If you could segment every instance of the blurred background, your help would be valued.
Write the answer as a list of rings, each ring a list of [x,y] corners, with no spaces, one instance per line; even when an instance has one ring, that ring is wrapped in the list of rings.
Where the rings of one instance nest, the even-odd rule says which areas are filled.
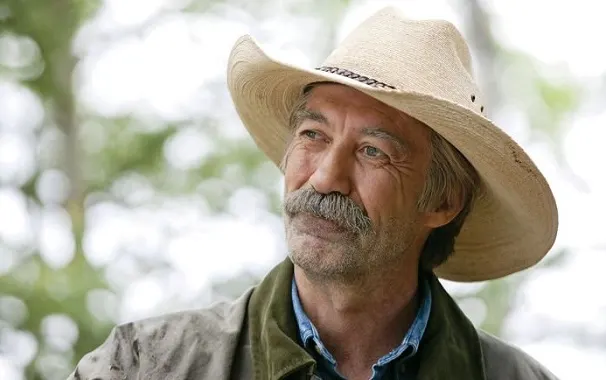
[[[606,379],[606,236],[604,226],[606,183],[606,93],[605,6],[600,1],[454,0],[379,1],[329,0],[0,0],[0,380],[65,379],[82,355],[101,344],[114,324],[178,310],[201,307],[222,298],[233,298],[257,281],[286,254],[280,213],[282,179],[278,170],[257,150],[234,112],[225,84],[226,61],[234,40],[249,32],[276,57],[314,67],[360,21],[386,4],[396,4],[413,18],[446,18],[457,25],[472,45],[476,75],[488,98],[487,113],[526,149],[549,180],[560,208],[560,232],[554,249],[536,269],[496,281],[470,284],[443,282],[475,324],[523,348],[564,380]]]

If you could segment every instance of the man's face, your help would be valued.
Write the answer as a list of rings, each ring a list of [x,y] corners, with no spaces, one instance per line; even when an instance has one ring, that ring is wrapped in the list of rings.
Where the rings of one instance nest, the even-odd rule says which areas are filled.
[[[407,252],[411,263],[416,262],[421,247],[428,233],[426,215],[417,209],[417,201],[423,189],[431,158],[430,135],[428,128],[418,121],[352,88],[335,84],[321,84],[312,89],[305,110],[296,116],[301,121],[294,131],[294,137],[285,159],[285,218],[287,242],[292,260],[309,275],[323,277],[327,276],[355,279],[372,269],[383,268],[391,263],[401,262]]]

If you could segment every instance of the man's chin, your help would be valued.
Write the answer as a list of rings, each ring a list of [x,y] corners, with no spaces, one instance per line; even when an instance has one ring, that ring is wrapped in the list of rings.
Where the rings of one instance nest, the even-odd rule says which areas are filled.
[[[319,236],[312,234],[304,233],[296,231],[289,234],[287,242],[290,250],[300,252],[308,256],[313,256],[320,257],[333,254],[339,251],[343,248],[343,242],[338,239],[330,239],[324,236]]]
[[[312,281],[323,282],[336,282],[348,283],[355,279],[359,279],[364,271],[359,263],[351,260],[353,258],[342,252],[331,252],[318,255],[318,252],[302,251],[291,251],[289,255],[291,260],[295,266],[299,267],[308,279]]]
[[[306,271],[330,272],[330,273],[344,270],[346,266],[352,265],[351,260],[360,253],[360,249],[359,245],[344,236],[328,238],[311,234],[301,233],[290,233],[287,239],[288,247],[292,261]]]

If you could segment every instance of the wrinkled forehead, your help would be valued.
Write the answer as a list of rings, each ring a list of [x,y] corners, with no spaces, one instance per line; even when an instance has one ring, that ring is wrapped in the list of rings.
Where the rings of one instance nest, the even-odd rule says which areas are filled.
[[[406,129],[418,129],[425,137],[429,137],[434,133],[432,129],[424,123],[402,111],[392,107],[356,89],[343,84],[326,81],[310,83],[303,89],[301,97],[293,109],[293,114],[299,112],[306,110],[312,103],[323,105],[333,102],[353,102],[355,98],[361,104],[370,106],[379,111],[390,121],[395,124]],[[339,94],[332,92],[328,98],[327,91],[321,91],[327,88],[340,88],[347,89],[346,93]]]

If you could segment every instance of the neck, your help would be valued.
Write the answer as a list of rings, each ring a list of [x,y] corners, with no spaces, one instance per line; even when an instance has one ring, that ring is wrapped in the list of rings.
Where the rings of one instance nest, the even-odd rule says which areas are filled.
[[[323,342],[337,361],[340,372],[347,378],[370,378],[371,367],[380,358],[399,345],[414,320],[419,302],[417,294],[418,280],[418,266],[407,263],[393,264],[389,267],[361,279],[355,283],[320,281],[306,275],[302,269],[296,266],[294,274],[303,308],[317,329]]]

